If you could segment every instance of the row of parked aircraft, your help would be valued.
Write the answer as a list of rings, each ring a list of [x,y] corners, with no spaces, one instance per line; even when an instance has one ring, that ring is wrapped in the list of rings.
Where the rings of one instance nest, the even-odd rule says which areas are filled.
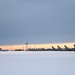
[[[52,48],[47,49],[43,48],[39,48],[27,49],[27,51],[75,51],[75,44],[74,46],[73,44],[74,48],[69,48],[65,45],[64,44],[64,48],[62,48],[59,46],[58,45],[56,49],[53,45]]]

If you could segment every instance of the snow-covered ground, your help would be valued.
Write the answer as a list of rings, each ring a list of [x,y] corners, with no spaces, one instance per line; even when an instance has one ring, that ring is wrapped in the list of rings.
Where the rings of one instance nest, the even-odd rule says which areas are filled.
[[[64,52],[59,51],[55,52],[56,51],[52,52],[54,51],[37,51],[33,52],[35,51],[30,52],[28,51],[29,52],[23,51],[19,52],[15,51],[9,51],[5,52],[0,52],[0,75],[75,75],[75,52],[68,52],[64,51]]]

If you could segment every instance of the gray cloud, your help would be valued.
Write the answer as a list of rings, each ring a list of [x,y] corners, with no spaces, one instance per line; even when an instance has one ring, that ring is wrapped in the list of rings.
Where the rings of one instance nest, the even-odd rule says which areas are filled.
[[[31,43],[40,43],[57,42],[75,42],[75,34],[74,36],[75,32],[75,1],[73,0],[62,0],[64,1],[60,0],[7,0],[9,1],[4,0],[0,0],[0,44],[12,44],[25,43],[25,41],[27,41]]]

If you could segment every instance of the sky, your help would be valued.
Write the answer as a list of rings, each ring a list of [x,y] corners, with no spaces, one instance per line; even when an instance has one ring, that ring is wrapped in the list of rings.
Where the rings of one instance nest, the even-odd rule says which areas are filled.
[[[0,0],[0,45],[17,44],[25,44],[26,42],[31,43],[58,43],[62,42],[60,43],[67,42],[75,42],[75,0]]]

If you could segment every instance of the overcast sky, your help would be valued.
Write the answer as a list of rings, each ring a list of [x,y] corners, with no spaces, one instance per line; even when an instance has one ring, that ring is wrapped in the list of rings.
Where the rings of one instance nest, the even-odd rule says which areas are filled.
[[[0,0],[0,45],[13,44],[23,44],[27,42],[30,43],[51,43],[68,42],[75,42],[75,0]]]

